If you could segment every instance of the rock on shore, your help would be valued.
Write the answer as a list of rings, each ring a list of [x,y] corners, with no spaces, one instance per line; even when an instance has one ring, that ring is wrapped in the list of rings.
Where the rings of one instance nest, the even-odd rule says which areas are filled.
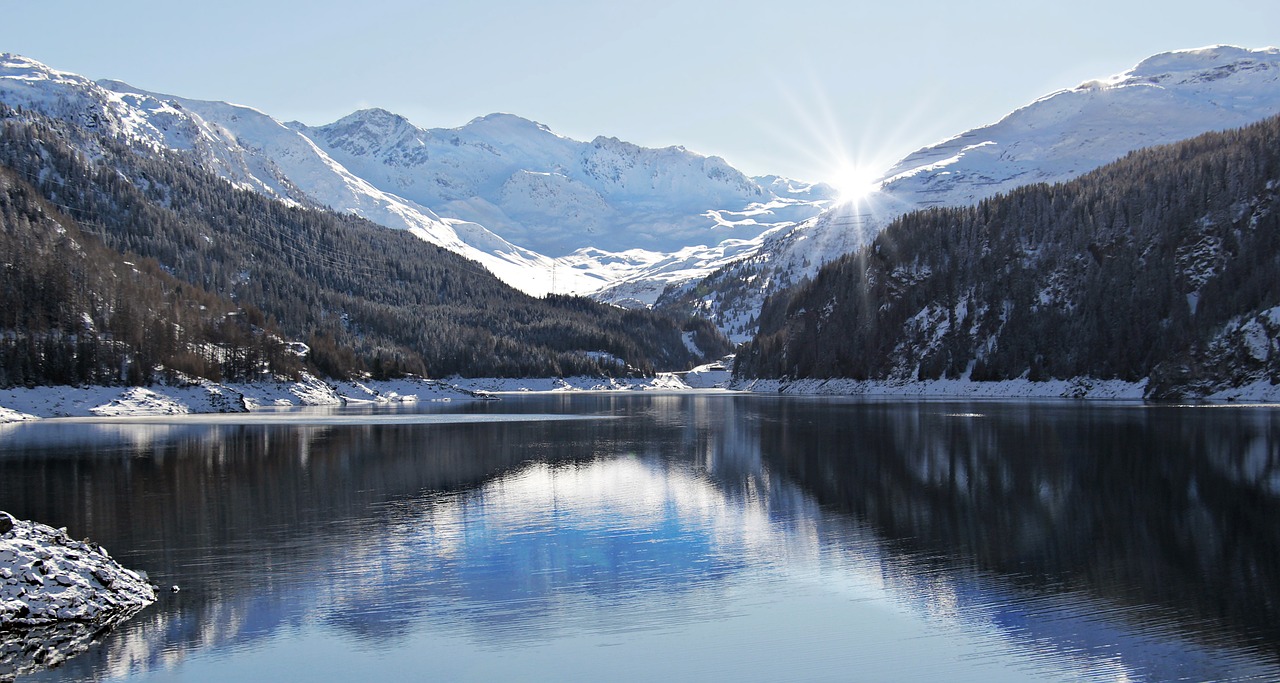
[[[129,616],[156,600],[155,590],[145,576],[121,566],[102,548],[95,543],[70,539],[64,529],[55,529],[43,524],[15,519],[7,513],[0,512],[0,629],[39,626],[65,621],[99,624]]]

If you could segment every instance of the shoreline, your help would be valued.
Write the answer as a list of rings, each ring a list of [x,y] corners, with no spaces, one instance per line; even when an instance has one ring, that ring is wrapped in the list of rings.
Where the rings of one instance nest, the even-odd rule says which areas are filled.
[[[47,386],[0,389],[0,424],[55,418],[93,418],[171,416],[194,414],[249,413],[284,408],[433,402],[495,400],[498,394],[616,391],[688,390],[689,386],[669,375],[640,379],[588,377],[511,379],[501,378],[465,378],[431,379],[415,378],[375,381],[326,381],[305,373],[299,380],[246,383],[218,383],[200,379],[179,385],[158,383],[151,386]]]
[[[774,379],[734,380],[726,388],[745,392],[803,396],[857,396],[882,398],[1015,400],[1030,399],[1067,399],[1129,401],[1162,403],[1145,397],[1148,380],[1133,382],[1082,377],[1065,380],[1035,381],[1020,379],[983,382],[964,379],[912,381],[833,379],[778,380]],[[1228,388],[1200,397],[1187,397],[1183,402],[1214,404],[1247,403],[1280,404],[1280,387],[1264,379],[1240,386]]]
[[[52,418],[100,418],[255,412],[302,407],[486,400],[495,400],[501,395],[603,392],[665,391],[688,392],[718,391],[760,395],[865,397],[872,398],[1018,400],[1031,399],[1064,399],[1150,402],[1144,395],[1148,383],[1084,378],[1035,382],[1023,379],[982,382],[963,379],[899,382],[880,380],[822,379],[786,380],[734,380],[718,372],[703,375],[664,373],[641,379],[588,377],[552,378],[463,378],[328,382],[307,374],[297,381],[224,384],[201,380],[181,385],[158,384],[148,387],[55,386],[0,389],[0,424]],[[1209,404],[1280,404],[1280,386],[1261,380],[1186,401]]]

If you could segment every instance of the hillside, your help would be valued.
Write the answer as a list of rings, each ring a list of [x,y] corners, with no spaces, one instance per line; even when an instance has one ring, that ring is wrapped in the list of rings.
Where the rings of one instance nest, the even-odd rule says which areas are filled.
[[[273,318],[287,337],[311,345],[310,363],[333,377],[368,371],[378,375],[546,376],[635,373],[687,367],[728,348],[709,326],[693,321],[683,326],[664,316],[642,311],[629,312],[573,297],[533,298],[509,288],[476,264],[404,232],[387,230],[354,216],[287,204],[235,186],[192,164],[180,153],[137,146],[31,112],[1,109],[0,163],[34,186],[40,197],[79,223],[113,249],[151,259],[167,274]],[[92,162],[75,150],[94,149]]]
[[[6,304],[0,312],[0,387],[37,385],[138,384],[149,382],[157,365],[173,380],[178,373],[220,381],[246,381],[268,376],[296,376],[303,362],[280,338],[277,329],[254,307],[245,308],[168,275],[154,261],[112,251],[46,200],[26,180],[7,168],[0,167],[0,253],[4,254],[4,277],[0,283],[0,297]]]
[[[1150,57],[1128,71],[1047,94],[991,124],[968,131],[912,153],[886,172],[879,190],[866,197],[831,208],[818,217],[762,236],[759,245],[700,281],[673,286],[658,299],[657,307],[688,314],[694,311],[712,319],[736,339],[748,339],[755,331],[755,319],[765,298],[814,275],[823,264],[865,246],[894,219],[915,210],[933,207],[966,206],[1024,185],[1068,181],[1141,148],[1180,141],[1208,132],[1237,128],[1280,113],[1280,50],[1273,48],[1250,50],[1227,45],[1165,53]]]
[[[822,268],[810,282],[770,298],[761,313],[759,334],[738,356],[737,372],[747,377],[846,378],[904,382],[945,377],[978,380],[1076,378],[1149,380],[1148,396],[1202,395],[1256,381],[1280,382],[1280,117],[1251,126],[1139,152],[1066,184],[1034,184],[968,207],[917,211],[894,222],[865,247]]]

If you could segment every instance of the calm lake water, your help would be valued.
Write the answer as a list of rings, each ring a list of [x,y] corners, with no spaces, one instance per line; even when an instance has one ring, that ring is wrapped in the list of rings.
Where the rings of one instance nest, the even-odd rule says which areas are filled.
[[[162,585],[181,587],[63,666],[18,680],[131,681],[323,680],[1060,681],[1280,680],[1280,410],[1262,407],[1183,407],[1073,402],[891,402],[704,394],[590,395],[511,397],[498,402],[282,414],[244,424],[217,417],[152,423],[54,422],[0,427],[0,509],[91,537]]]

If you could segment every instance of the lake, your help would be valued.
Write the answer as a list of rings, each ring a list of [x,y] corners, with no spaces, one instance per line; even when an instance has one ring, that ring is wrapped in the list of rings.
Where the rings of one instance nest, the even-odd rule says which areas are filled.
[[[1159,406],[1095,402],[956,402],[777,397],[713,393],[516,395],[500,401],[130,421],[54,421],[0,426],[0,509],[95,539],[128,567],[144,570],[165,589],[157,603],[57,668],[18,678],[24,681],[441,680],[779,681],[1155,681],[1280,680],[1280,410],[1268,407]]]

